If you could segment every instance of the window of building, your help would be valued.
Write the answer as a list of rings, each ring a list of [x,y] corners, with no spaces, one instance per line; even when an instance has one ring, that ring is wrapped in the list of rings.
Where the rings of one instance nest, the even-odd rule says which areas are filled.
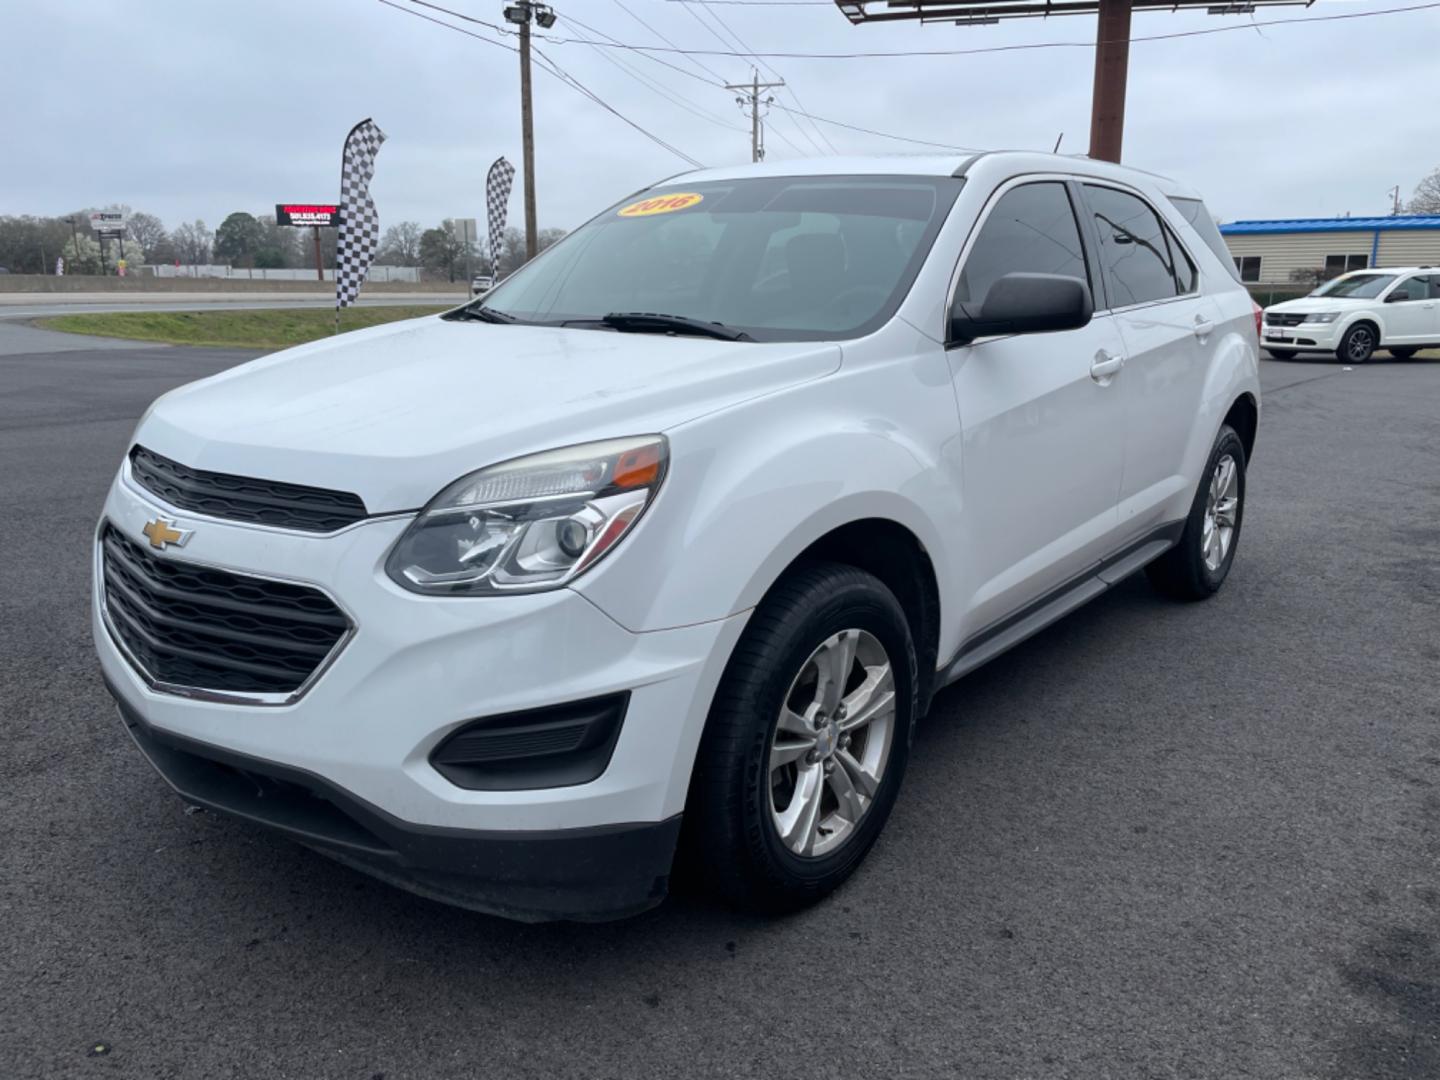
[[[1367,269],[1369,265],[1369,256],[1365,254],[1342,254],[1338,255],[1326,255],[1324,272],[1327,279],[1357,270]]]
[[[1234,263],[1242,282],[1252,283],[1260,281],[1262,256],[1235,256]]]

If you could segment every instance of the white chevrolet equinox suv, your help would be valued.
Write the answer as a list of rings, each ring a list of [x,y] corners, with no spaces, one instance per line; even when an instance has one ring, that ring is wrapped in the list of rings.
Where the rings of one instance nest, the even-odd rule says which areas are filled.
[[[1199,198],[1167,179],[1086,159],[1010,152],[972,156],[784,162],[690,173],[637,193],[601,213],[482,298],[448,313],[360,331],[270,355],[166,394],[142,418],[104,506],[95,541],[94,635],[104,676],[137,747],[184,800],[274,828],[344,863],[436,899],[521,919],[613,919],[660,903],[678,854],[731,903],[761,911],[791,910],[825,895],[854,871],[884,826],[902,786],[914,726],[938,690],[1142,568],[1165,594],[1196,601],[1220,588],[1235,556],[1259,411],[1257,314]]]

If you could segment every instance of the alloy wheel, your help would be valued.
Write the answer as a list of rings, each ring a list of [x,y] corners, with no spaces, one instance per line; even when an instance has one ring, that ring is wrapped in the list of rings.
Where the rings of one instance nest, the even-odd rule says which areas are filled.
[[[1213,574],[1219,570],[1229,553],[1233,540],[1239,511],[1239,468],[1233,456],[1225,453],[1216,464],[1209,486],[1201,539],[1203,559],[1208,570]]]
[[[779,841],[794,855],[816,858],[832,854],[852,839],[873,804],[887,766],[896,725],[895,680],[889,656],[876,637],[861,629],[846,629],[826,639],[810,655],[792,681],[772,736],[768,762],[769,811]]]
[[[1374,350],[1375,344],[1373,334],[1365,326],[1360,326],[1351,331],[1346,344],[1347,354],[1352,361],[1359,362],[1365,361]]]

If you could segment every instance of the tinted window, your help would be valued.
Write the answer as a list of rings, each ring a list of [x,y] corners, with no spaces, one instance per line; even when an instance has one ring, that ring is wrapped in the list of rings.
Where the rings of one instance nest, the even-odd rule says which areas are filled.
[[[628,199],[579,228],[486,294],[485,305],[526,322],[605,329],[596,322],[608,313],[652,312],[723,323],[762,341],[837,338],[868,332],[891,316],[907,292],[963,182],[954,178],[859,176],[851,177],[781,177],[675,184]]]
[[[1195,230],[1205,243],[1227,268],[1232,266],[1231,257],[1227,246],[1208,209],[1200,199],[1170,197],[1169,201]],[[1244,278],[1244,266],[1235,265],[1235,269],[1239,271],[1240,280],[1258,280],[1258,258],[1256,258],[1256,276],[1252,278]]]
[[[961,271],[954,299],[977,314],[990,288],[1003,275],[1014,272],[1057,274],[1089,281],[1078,226],[1065,186],[1057,182],[1042,182],[1018,186],[1001,196],[985,220]]]
[[[1167,226],[1165,233],[1174,262],[1178,289],[1183,295],[1196,291],[1198,283],[1197,269],[1172,231]]]
[[[1387,300],[1395,301],[1397,296],[1405,296],[1407,300],[1413,301],[1426,300],[1430,299],[1429,278],[1418,276],[1403,281],[1387,296]]]
[[[1142,199],[1117,189],[1086,185],[1086,196],[1093,214],[1100,242],[1099,260],[1104,273],[1110,307],[1118,307],[1170,298],[1177,294],[1176,278],[1163,228],[1155,212]]]

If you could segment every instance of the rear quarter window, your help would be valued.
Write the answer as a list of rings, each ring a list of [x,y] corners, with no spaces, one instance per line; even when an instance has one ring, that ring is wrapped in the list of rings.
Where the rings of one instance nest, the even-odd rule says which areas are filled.
[[[1235,281],[1243,283],[1242,279],[1223,237],[1204,203],[1199,199],[1176,197],[1167,197],[1172,206],[1175,207],[1217,257]]]

